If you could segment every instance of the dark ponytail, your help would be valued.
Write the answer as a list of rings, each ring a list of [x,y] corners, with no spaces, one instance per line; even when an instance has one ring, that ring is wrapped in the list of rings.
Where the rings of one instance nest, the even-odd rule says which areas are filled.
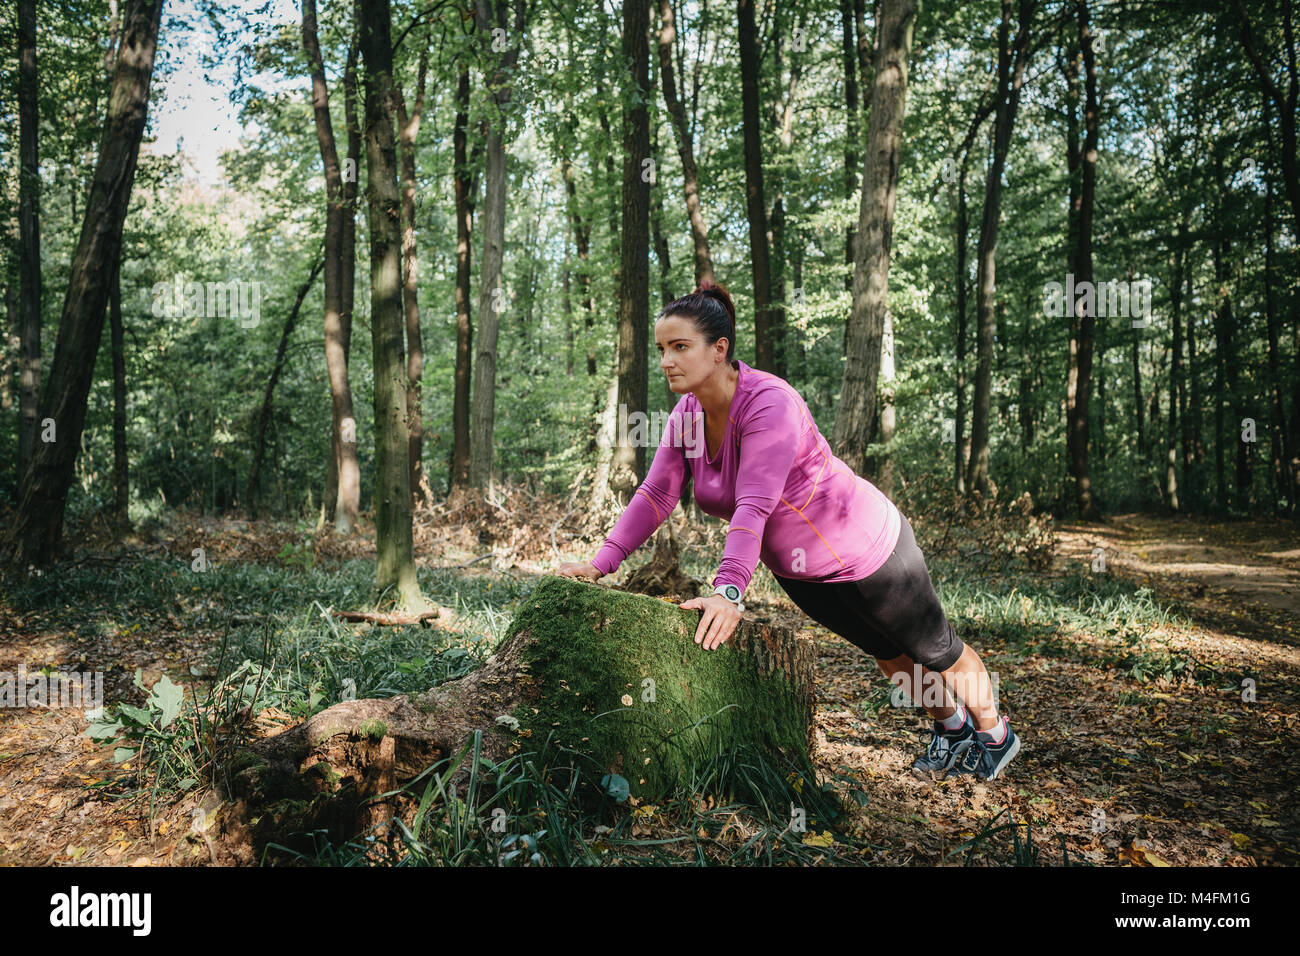
[[[723,286],[707,280],[700,283],[695,291],[664,306],[656,320],[672,315],[683,316],[692,320],[697,330],[702,333],[707,344],[711,345],[723,337],[728,339],[727,362],[733,362],[735,357],[735,309],[731,297]]]

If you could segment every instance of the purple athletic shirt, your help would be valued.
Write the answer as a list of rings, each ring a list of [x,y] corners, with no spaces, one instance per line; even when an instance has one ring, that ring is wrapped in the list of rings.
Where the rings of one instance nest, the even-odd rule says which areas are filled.
[[[591,564],[603,573],[610,573],[647,540],[678,503],[689,466],[696,499],[704,512],[730,521],[722,560],[713,585],[734,584],[745,591],[759,559],[781,577],[827,582],[857,580],[874,573],[893,553],[900,530],[900,512],[881,491],[834,456],[798,392],[781,378],[736,361],[739,376],[722,442],[715,458],[708,455],[702,407],[692,392],[682,396],[670,414],[649,472]]]

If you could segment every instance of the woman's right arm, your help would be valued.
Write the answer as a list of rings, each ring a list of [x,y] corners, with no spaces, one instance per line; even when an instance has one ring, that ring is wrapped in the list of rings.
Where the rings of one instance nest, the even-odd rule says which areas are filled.
[[[648,473],[596,556],[590,563],[601,575],[613,573],[626,558],[646,541],[675,508],[680,498],[686,475],[685,447],[681,439],[685,399],[684,395],[670,415]]]

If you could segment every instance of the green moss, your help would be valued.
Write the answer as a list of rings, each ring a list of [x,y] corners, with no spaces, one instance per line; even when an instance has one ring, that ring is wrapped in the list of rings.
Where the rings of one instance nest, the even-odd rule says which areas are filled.
[[[628,778],[633,795],[657,801],[691,778],[693,770],[720,752],[750,748],[806,767],[809,713],[784,673],[761,674],[753,656],[735,647],[736,636],[714,651],[705,651],[692,640],[700,615],[653,598],[616,591],[550,575],[527,597],[506,638],[527,627],[535,638],[528,650],[530,672],[542,687],[537,709],[522,707],[514,713],[537,743],[553,731],[557,743],[592,756],[603,768]]]
[[[363,735],[368,736],[377,741],[381,740],[386,736],[388,728],[384,721],[376,719],[372,719],[362,722],[357,728],[359,733]]]
[[[328,762],[322,760],[310,766],[304,774],[317,777],[331,789],[334,789],[342,778],[330,765]]]

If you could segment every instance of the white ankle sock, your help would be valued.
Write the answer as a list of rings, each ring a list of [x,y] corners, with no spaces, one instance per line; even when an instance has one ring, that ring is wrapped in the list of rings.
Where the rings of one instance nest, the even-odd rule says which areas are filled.
[[[1006,734],[1006,721],[1000,717],[997,727],[990,731],[979,731],[980,735],[986,739],[989,743],[1000,744],[1005,740]]]
[[[940,721],[945,730],[954,731],[962,727],[966,718],[966,712],[964,707],[959,704],[957,710],[950,717]]]

